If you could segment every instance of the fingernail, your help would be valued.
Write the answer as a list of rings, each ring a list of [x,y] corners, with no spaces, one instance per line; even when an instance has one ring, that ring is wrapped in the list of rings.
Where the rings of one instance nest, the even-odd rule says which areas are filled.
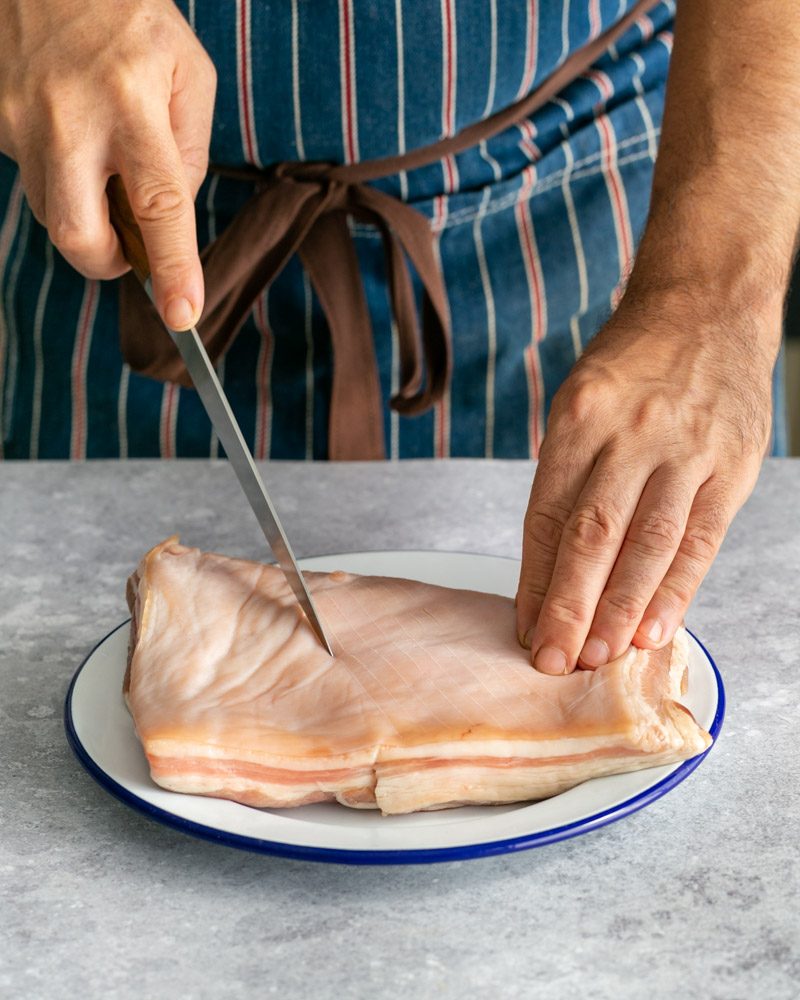
[[[165,310],[165,318],[167,326],[173,329],[180,330],[193,325],[195,314],[194,308],[186,298],[180,297],[172,298],[166,305]]]
[[[519,643],[526,649],[531,649],[532,643],[532,637],[536,626],[531,626],[526,632],[522,633],[523,632],[518,633]]]
[[[593,667],[599,667],[609,662],[610,655],[609,648],[605,641],[596,637],[590,637],[586,642],[580,654],[580,660],[587,665]]]
[[[554,647],[548,646],[544,646],[538,650],[534,659],[534,667],[538,670],[543,673],[554,675],[564,675],[567,671],[567,657],[562,651]]]
[[[663,633],[663,627],[661,622],[656,619],[651,619],[641,624],[638,631],[652,642],[656,643],[661,640]]]

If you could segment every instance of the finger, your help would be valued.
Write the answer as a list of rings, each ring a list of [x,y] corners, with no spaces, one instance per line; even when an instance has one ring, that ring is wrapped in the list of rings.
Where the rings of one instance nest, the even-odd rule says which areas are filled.
[[[115,158],[134,214],[141,229],[150,265],[155,303],[167,326],[175,330],[187,329],[196,323],[203,306],[203,276],[198,254],[195,216],[192,196],[180,156],[165,112],[163,121],[152,123],[143,119],[120,130]]]
[[[678,551],[643,615],[642,621],[633,639],[634,644],[642,648],[654,649],[662,647],[671,641],[682,622],[691,600],[715,558],[737,506],[728,487],[713,476],[701,486],[696,495]]]
[[[590,630],[579,657],[580,666],[596,668],[620,655],[629,647],[647,606],[670,566],[681,542],[695,494],[704,477],[700,471],[692,475],[685,469],[664,465],[651,475],[645,486],[616,562],[598,603]]]
[[[570,435],[554,433],[544,439],[533,482],[523,530],[523,553],[516,600],[518,637],[521,644],[529,648],[532,629],[538,620],[542,604],[550,583],[564,527],[593,467],[595,454],[580,448]]]
[[[567,673],[574,669],[594,616],[598,601],[608,580],[651,468],[621,460],[619,453],[609,450],[600,456],[564,528],[552,576],[531,641],[533,665],[544,673]]]
[[[117,237],[109,221],[108,206],[105,190],[107,175],[103,156],[95,149],[77,148],[71,152],[58,152],[48,161],[46,177],[46,216],[48,232],[54,245],[73,267],[87,277],[98,279],[111,279],[119,276],[129,269]]]
[[[176,73],[169,110],[170,121],[176,145],[183,164],[192,196],[196,195],[207,173],[216,86],[216,72],[210,59],[203,52],[199,57],[182,61]]]

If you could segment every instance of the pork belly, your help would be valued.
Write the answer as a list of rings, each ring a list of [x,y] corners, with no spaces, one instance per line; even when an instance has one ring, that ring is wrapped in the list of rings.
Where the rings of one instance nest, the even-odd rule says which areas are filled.
[[[505,597],[390,578],[359,576],[342,572],[305,574],[318,609],[331,635],[335,656],[330,658],[317,641],[278,568],[186,548],[173,537],[149,551],[127,584],[132,621],[124,692],[155,783],[173,791],[226,798],[257,807],[287,807],[332,800],[357,808],[378,808],[386,815],[472,804],[506,803],[547,798],[596,776],[679,762],[706,750],[711,739],[679,702],[687,671],[688,639],[681,629],[670,646],[655,653],[633,649],[600,669],[556,677],[537,673],[516,640],[514,603]]]

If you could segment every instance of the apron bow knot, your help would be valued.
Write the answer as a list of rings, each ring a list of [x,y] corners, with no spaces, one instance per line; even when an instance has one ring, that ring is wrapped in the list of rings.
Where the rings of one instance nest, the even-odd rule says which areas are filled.
[[[232,341],[260,294],[278,276],[294,253],[299,256],[326,315],[333,347],[333,377],[329,421],[329,457],[333,459],[379,459],[385,457],[382,398],[369,315],[349,220],[374,226],[382,238],[391,306],[399,354],[399,386],[390,405],[404,415],[420,414],[442,397],[450,373],[448,315],[443,282],[435,256],[429,220],[417,210],[363,182],[350,180],[336,164],[313,162],[285,162],[258,176],[254,196],[236,215],[227,229],[201,253],[206,286],[205,309],[197,329],[213,362],[217,361]],[[180,356],[138,283],[127,276],[123,279],[122,350],[134,369],[191,386]],[[419,317],[408,262],[417,273],[423,289],[421,323]],[[134,336],[125,320],[125,316],[137,318]],[[138,358],[137,349],[147,342],[147,357]]]

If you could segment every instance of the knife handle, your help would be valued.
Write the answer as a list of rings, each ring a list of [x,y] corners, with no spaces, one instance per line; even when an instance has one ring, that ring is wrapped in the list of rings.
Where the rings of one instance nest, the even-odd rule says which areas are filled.
[[[106,190],[108,200],[110,221],[118,236],[125,256],[139,280],[145,285],[150,277],[150,268],[141,231],[137,223],[128,199],[122,179],[119,175],[113,175],[108,182]]]

